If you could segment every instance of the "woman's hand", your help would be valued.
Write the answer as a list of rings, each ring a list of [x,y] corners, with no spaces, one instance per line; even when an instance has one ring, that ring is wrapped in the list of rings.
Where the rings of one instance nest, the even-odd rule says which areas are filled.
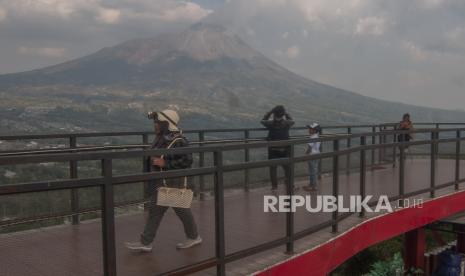
[[[162,158],[152,158],[152,165],[160,167],[160,168],[164,168],[166,165],[166,163],[164,159]]]

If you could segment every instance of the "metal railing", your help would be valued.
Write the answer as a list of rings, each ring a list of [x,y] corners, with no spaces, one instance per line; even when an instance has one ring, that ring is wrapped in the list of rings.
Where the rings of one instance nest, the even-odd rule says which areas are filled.
[[[0,136],[0,141],[7,141],[14,142],[32,140],[49,140],[64,139],[68,141],[68,147],[64,148],[44,149],[29,149],[0,151],[0,156],[18,156],[60,153],[71,153],[124,150],[144,149],[149,147],[149,138],[152,132],[146,131],[141,131],[137,132],[117,132],[50,134],[32,135],[20,135]],[[190,130],[184,131],[184,134],[189,135],[195,138],[190,144],[193,146],[199,146],[238,143],[247,143],[265,140],[264,134],[267,130],[263,128],[241,128],[237,129],[224,129]],[[78,190],[71,190],[70,199],[71,211],[57,214],[11,219],[0,221],[0,226],[13,225],[34,219],[47,219],[65,216],[72,213],[72,224],[79,224],[79,213],[98,210],[95,208],[81,208]],[[324,126],[323,129],[327,134],[322,136],[349,134],[354,130],[364,131],[366,129],[370,129],[374,133],[378,131],[385,130],[389,127],[394,128],[396,124],[392,123],[384,123],[386,124],[368,125],[352,125]],[[78,146],[78,139],[95,138],[101,138],[104,137],[108,138],[119,137],[140,137],[141,144],[105,145],[94,145]],[[200,174],[198,187],[195,187],[195,193],[201,200],[205,199],[205,194],[208,192],[204,183],[204,176]],[[78,177],[78,161],[69,161],[69,177],[73,179]],[[298,132],[306,131],[306,127],[296,127],[291,129],[292,135],[291,139],[296,139],[309,137]],[[381,149],[378,155],[380,159],[375,163],[375,151],[372,150],[371,165],[379,164],[386,161],[384,157],[386,154],[384,149]],[[250,174],[248,168],[244,172],[243,187],[245,191],[249,191],[250,179]],[[243,136],[239,138],[219,139],[207,139],[208,136],[214,136],[214,134],[220,134],[232,136]],[[198,152],[198,166],[201,167],[205,166],[206,160],[204,152]],[[142,162],[142,172],[148,172],[150,169],[149,159],[143,157]],[[250,150],[247,147],[244,151],[244,162],[249,162],[251,158]],[[350,166],[350,155],[347,155],[347,159],[346,168],[348,173]],[[321,161],[320,160],[319,173],[320,178],[323,173]],[[380,136],[379,143],[386,141],[386,136]],[[347,138],[346,146],[351,147],[351,138]],[[145,198],[148,194],[148,189],[146,185],[145,190]],[[374,135],[372,143],[377,143]],[[135,204],[131,201],[126,204]],[[126,206],[124,203],[119,206]],[[255,133],[260,135],[251,135]],[[142,198],[139,202],[143,202]]]
[[[107,152],[84,151],[80,152],[8,155],[0,156],[0,166],[48,162],[69,162],[71,170],[75,170],[78,161],[98,160],[101,164],[101,177],[79,178],[76,173],[70,175],[69,179],[0,185],[0,196],[59,190],[74,190],[89,187],[100,187],[101,205],[104,275],[116,275],[114,187],[118,185],[167,178],[214,175],[215,231],[215,256],[200,262],[176,269],[168,274],[187,274],[216,266],[218,275],[225,275],[225,264],[280,246],[285,245],[287,252],[292,253],[295,241],[329,226],[334,232],[338,231],[339,222],[351,215],[350,213],[342,215],[334,211],[330,220],[312,227],[296,232],[294,226],[294,214],[290,212],[286,213],[286,235],[278,239],[226,255],[225,244],[224,213],[224,173],[249,170],[259,168],[266,168],[272,165],[288,165],[292,168],[286,185],[286,193],[293,196],[294,190],[295,164],[311,160],[332,159],[332,192],[337,198],[339,186],[340,157],[358,154],[360,163],[359,169],[360,177],[360,194],[364,196],[366,189],[366,173],[368,166],[366,156],[368,152],[381,151],[391,148],[399,151],[399,185],[398,194],[390,197],[391,201],[428,193],[434,198],[437,190],[452,186],[458,191],[460,183],[465,182],[460,176],[461,142],[465,140],[461,134],[465,128],[442,128],[438,127],[412,131],[384,130],[384,125],[382,131],[377,131],[334,135],[317,139],[299,138],[283,141],[253,141],[246,139],[239,143],[216,144],[193,147],[169,149],[153,149]],[[187,153],[198,154],[213,153],[213,165],[188,169],[159,172],[144,172],[133,174],[113,175],[113,162],[118,159],[139,158],[145,160],[151,156],[158,156],[164,154],[184,154]],[[408,146],[430,145],[431,171],[431,180],[430,187],[405,193],[405,150]],[[223,153],[229,151],[265,148],[285,145],[291,148],[290,158],[244,162],[232,164],[224,164]],[[453,181],[440,184],[436,183],[436,160],[438,156],[437,148],[440,143],[455,143],[455,177]],[[309,141],[331,143],[332,150],[313,155],[296,156],[294,148],[298,145],[308,143]],[[408,142],[387,142],[385,137],[406,134],[429,135],[427,139]],[[451,138],[438,138],[441,133],[456,134]],[[350,146],[341,150],[341,143],[350,141]],[[370,137],[374,142],[379,139],[380,143],[366,144]],[[147,133],[138,133],[135,135],[147,135]],[[361,141],[357,146],[352,142]],[[78,135],[71,137],[82,137]]]

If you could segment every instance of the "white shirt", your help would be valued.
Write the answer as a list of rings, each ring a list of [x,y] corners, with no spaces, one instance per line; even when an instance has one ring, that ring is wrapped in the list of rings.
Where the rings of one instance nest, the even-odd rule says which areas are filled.
[[[321,142],[312,142],[307,144],[308,145],[310,154],[316,154],[320,153],[320,148]],[[320,138],[318,134],[314,134],[309,137],[312,139]]]

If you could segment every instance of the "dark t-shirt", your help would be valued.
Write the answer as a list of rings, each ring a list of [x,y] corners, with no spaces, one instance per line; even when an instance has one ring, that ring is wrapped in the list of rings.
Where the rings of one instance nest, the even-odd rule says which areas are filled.
[[[289,131],[290,133],[290,128],[295,124],[291,117],[288,114],[286,117],[280,120],[270,120],[265,116],[261,122],[268,130],[268,135],[267,139],[271,141],[288,140],[290,136]],[[289,146],[283,147],[269,147],[269,158],[280,158],[285,157],[289,155]]]
[[[292,118],[289,117],[281,120],[269,120],[264,118],[261,122],[268,130],[268,140],[274,141],[279,140],[285,140],[289,139],[290,135],[289,134],[290,129],[294,124],[294,120],[293,122]]]

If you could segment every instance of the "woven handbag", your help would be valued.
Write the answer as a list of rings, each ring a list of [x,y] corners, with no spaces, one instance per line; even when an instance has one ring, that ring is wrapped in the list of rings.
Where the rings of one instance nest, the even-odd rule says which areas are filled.
[[[193,191],[187,188],[187,177],[185,177],[185,183],[184,188],[170,188],[166,186],[158,188],[157,205],[162,206],[178,208],[190,208],[193,198]]]
[[[190,208],[192,202],[193,196],[193,191],[187,188],[187,177],[184,177],[184,188],[171,188],[166,185],[166,181],[167,180],[163,179],[163,187],[158,188],[157,199],[157,205],[162,206],[178,208]],[[177,138],[172,141],[167,148],[171,148],[174,143],[183,138]],[[163,158],[163,156],[160,157]]]

